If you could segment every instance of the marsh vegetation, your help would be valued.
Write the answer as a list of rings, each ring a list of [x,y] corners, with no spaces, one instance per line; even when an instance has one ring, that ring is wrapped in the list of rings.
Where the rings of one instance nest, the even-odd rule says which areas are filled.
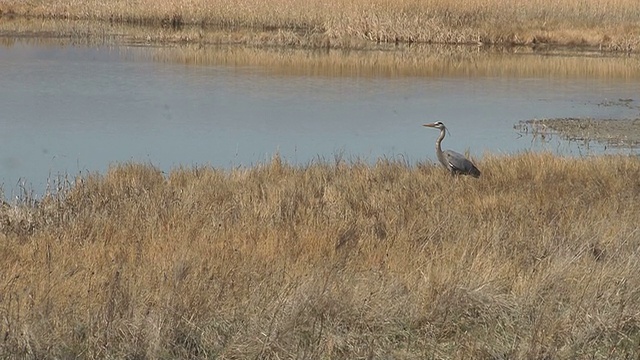
[[[559,118],[555,119],[538,119],[523,121],[514,127],[525,133],[530,134],[534,137],[545,137],[550,135],[556,133],[571,141],[578,141],[586,143],[593,141],[599,142],[608,146],[619,148],[637,148],[640,144],[640,119],[601,119],[579,118]]]
[[[446,0],[419,1],[415,0],[393,1],[380,0],[354,1],[335,0],[323,1],[280,0],[276,1],[176,0],[159,3],[153,0],[129,1],[121,0],[95,1],[42,0],[26,2],[13,0],[0,3],[0,13],[3,17],[40,18],[83,20],[113,24],[149,25],[145,35],[149,40],[206,43],[233,43],[347,48],[383,43],[512,44],[537,46],[547,44],[568,46],[595,47],[600,49],[627,52],[637,51],[640,40],[640,9],[634,0],[605,0],[594,2],[571,0],[539,0],[520,3],[504,0],[481,1],[477,0],[456,1]],[[84,34],[93,33],[92,28],[79,28]]]
[[[522,154],[511,156],[486,156],[476,162],[483,172],[481,179],[451,178],[441,167],[424,163],[414,165],[382,159],[373,165],[337,160],[292,167],[276,156],[271,162],[254,167],[225,170],[206,167],[177,168],[165,174],[149,164],[114,164],[108,172],[60,182],[39,202],[26,196],[0,209],[0,334],[0,356],[25,355],[37,358],[379,358],[571,358],[620,359],[637,357],[640,341],[640,159],[632,156],[603,156],[587,158],[562,158],[547,154]]]

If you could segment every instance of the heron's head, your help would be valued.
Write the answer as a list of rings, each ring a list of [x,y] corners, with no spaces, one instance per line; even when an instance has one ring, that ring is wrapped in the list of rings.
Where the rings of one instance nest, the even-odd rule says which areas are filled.
[[[445,125],[442,122],[438,121],[436,122],[422,125],[426,127],[436,128],[440,130],[445,129]]]

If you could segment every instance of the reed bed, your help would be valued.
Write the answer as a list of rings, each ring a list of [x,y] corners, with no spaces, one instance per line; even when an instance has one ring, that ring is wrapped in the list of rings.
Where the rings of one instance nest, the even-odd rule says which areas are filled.
[[[223,170],[207,167],[177,168],[165,174],[149,164],[114,165],[107,173],[83,176],[36,202],[27,199],[0,207],[0,357],[65,358],[406,358],[544,359],[567,358],[626,359],[640,356],[640,162],[637,157],[603,156],[588,158],[563,158],[548,154],[525,153],[512,156],[486,156],[476,162],[484,173],[480,179],[450,177],[441,167],[424,163],[414,165],[382,159],[373,165],[339,160],[292,166],[278,158],[256,167]]]
[[[153,32],[164,38],[164,28],[180,29],[185,26],[196,25],[202,29],[217,27],[258,30],[257,34],[233,36],[226,41],[252,42],[321,47],[350,47],[362,41],[373,43],[450,43],[534,44],[549,43],[559,45],[595,46],[618,51],[636,51],[640,42],[640,8],[635,0],[604,0],[593,2],[578,0],[536,0],[525,2],[516,2],[505,0],[470,0],[462,1],[440,0],[405,0],[399,1],[377,0],[361,0],[353,1],[337,0],[315,1],[291,0],[258,1],[252,0],[233,1],[217,0],[174,0],[162,2],[151,0],[126,1],[122,0],[78,0],[36,0],[32,1],[8,0],[0,3],[0,13],[20,16],[107,21],[111,23],[122,23],[162,25]],[[191,40],[198,41],[198,36],[205,37],[207,33],[196,29]]]

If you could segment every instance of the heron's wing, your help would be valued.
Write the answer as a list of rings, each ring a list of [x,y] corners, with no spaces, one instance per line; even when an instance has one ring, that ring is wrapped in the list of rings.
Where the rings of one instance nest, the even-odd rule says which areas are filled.
[[[463,155],[454,151],[448,150],[444,151],[445,157],[449,165],[454,172],[458,172],[472,175],[476,177],[480,176],[480,172],[474,164]]]

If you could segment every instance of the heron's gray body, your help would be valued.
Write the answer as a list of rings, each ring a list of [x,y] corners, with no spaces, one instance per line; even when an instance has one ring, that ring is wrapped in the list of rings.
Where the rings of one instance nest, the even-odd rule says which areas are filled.
[[[446,134],[446,128],[442,122],[435,122],[437,123],[424,125],[427,126],[434,127],[440,130],[440,135],[436,141],[436,154],[439,161],[452,175],[462,174],[465,175],[470,175],[477,178],[482,174],[475,165],[463,155],[457,152],[449,150],[442,151],[441,143]]]

